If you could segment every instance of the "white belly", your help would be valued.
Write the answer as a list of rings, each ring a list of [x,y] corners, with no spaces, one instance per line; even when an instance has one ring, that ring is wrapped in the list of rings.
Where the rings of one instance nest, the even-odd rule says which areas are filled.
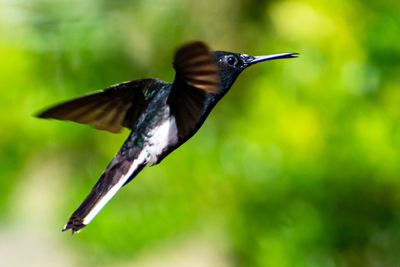
[[[148,163],[153,164],[157,162],[158,158],[164,151],[168,149],[168,147],[177,143],[178,139],[177,129],[175,117],[171,115],[170,119],[166,120],[152,130],[149,134],[149,138],[145,145],[145,149],[148,154]]]

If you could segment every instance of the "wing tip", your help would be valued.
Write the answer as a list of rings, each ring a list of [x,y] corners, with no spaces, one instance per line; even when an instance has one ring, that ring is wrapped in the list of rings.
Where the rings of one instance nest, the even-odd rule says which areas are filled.
[[[41,111],[32,115],[35,117],[38,118],[49,118],[48,113],[47,115],[47,110],[45,111]]]
[[[209,49],[208,45],[204,42],[199,40],[195,40],[193,41],[189,41],[180,46],[177,50],[192,50],[197,48],[198,49],[204,50],[209,50]]]

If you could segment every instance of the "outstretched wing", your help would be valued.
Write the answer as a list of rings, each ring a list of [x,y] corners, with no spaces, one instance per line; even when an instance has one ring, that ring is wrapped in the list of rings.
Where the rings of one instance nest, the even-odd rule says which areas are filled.
[[[165,83],[157,79],[141,79],[133,81],[121,83],[99,91],[77,98],[65,102],[57,105],[46,110],[37,115],[40,118],[49,118],[61,120],[67,120],[85,124],[89,124],[97,129],[106,130],[115,133],[119,132],[125,127],[131,129],[152,98]]]
[[[218,69],[213,55],[209,50],[206,44],[202,42],[191,42],[178,49],[175,55],[173,64],[176,71],[176,75],[168,102],[175,117],[180,138],[185,138],[189,135],[191,135],[199,124],[204,111],[208,94],[217,94],[220,90],[220,79]]]

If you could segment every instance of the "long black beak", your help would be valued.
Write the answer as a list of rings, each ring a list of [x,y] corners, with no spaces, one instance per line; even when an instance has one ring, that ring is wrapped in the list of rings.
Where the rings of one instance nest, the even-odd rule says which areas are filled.
[[[269,60],[285,58],[294,58],[298,57],[299,54],[297,53],[280,53],[276,54],[260,56],[251,56],[248,58],[246,58],[246,62],[249,66],[250,65],[260,62]]]

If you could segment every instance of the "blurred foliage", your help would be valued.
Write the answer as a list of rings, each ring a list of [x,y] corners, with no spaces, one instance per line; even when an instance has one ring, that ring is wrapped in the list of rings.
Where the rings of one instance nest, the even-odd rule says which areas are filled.
[[[0,131],[0,225],[5,230],[20,222],[23,226],[30,225],[45,235],[61,242],[85,265],[112,265],[137,256],[144,251],[151,253],[154,248],[182,236],[198,233],[214,233],[229,266],[392,266],[400,264],[400,48],[400,5],[398,1],[359,0],[341,1],[266,1],[232,0],[208,1],[160,0],[149,1],[1,0],[0,5],[0,102],[2,131]],[[147,168],[112,200],[87,228],[73,238],[59,232],[66,219],[85,197],[128,134],[114,135],[77,124],[35,119],[32,115],[46,106],[124,81],[154,76],[169,81],[173,81],[172,54],[178,46],[189,40],[204,40],[214,49],[259,55],[280,52],[300,52],[301,58],[272,61],[252,67],[241,75],[229,94],[218,105],[197,135],[155,167]],[[20,217],[20,211],[32,212],[31,217]]]

